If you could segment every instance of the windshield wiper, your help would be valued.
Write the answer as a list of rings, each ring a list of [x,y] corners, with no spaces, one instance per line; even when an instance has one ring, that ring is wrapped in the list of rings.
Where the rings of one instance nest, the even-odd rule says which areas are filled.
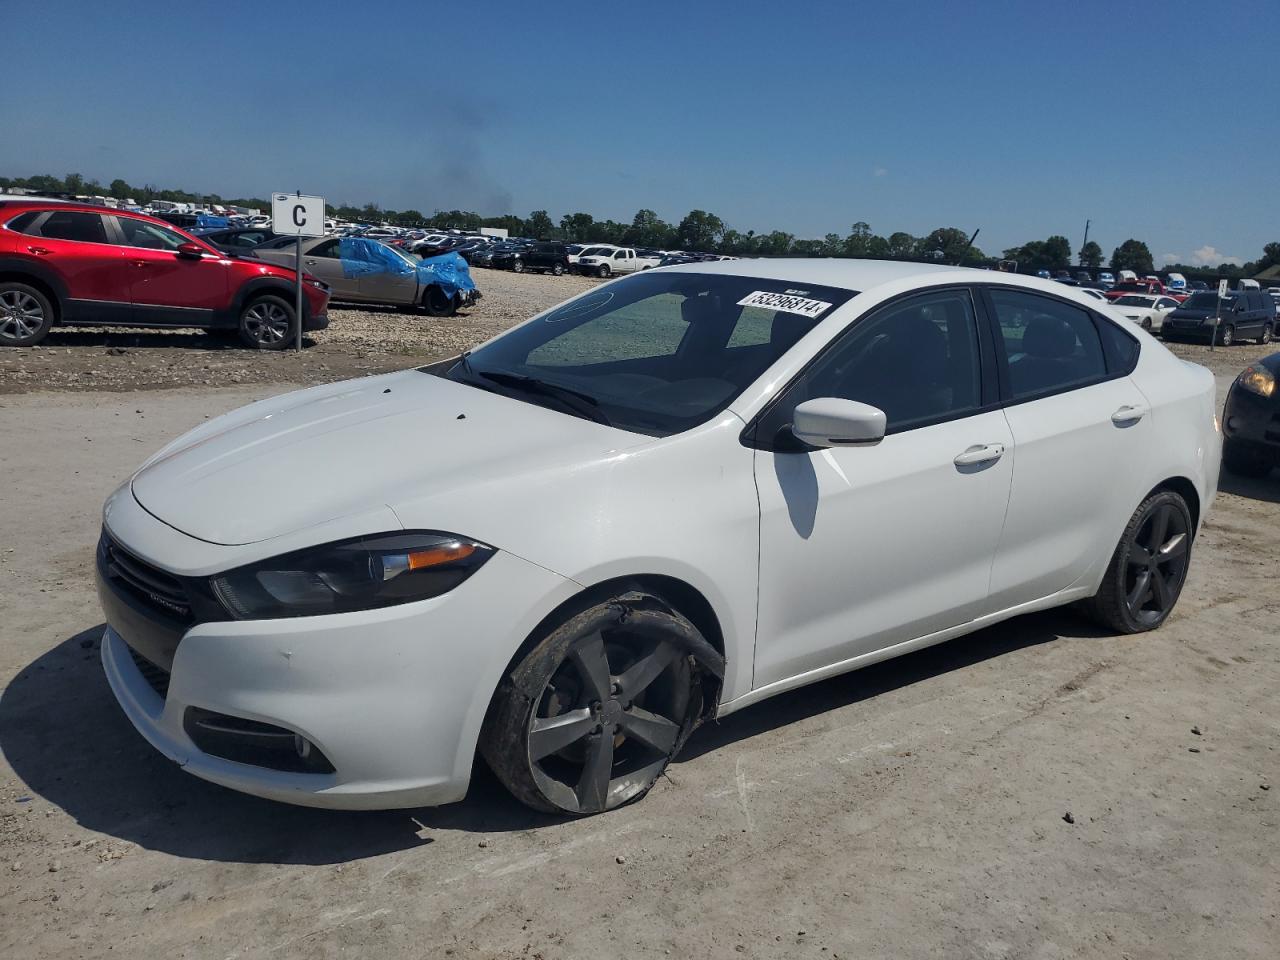
[[[562,405],[587,418],[602,424],[611,425],[611,421],[600,407],[599,401],[589,394],[545,381],[526,375],[498,371],[472,370],[468,364],[466,368],[478,376],[491,382],[558,400]]]

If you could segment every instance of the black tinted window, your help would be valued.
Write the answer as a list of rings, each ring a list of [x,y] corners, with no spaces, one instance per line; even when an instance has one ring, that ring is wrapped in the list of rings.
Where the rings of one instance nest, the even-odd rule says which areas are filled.
[[[314,247],[304,255],[310,257],[339,258],[339,240],[335,238],[323,242]]]
[[[31,225],[36,218],[40,215],[38,211],[30,211],[19,215],[8,222],[8,228],[19,233],[28,233]]]
[[[1010,391],[1015,400],[1054,392],[1104,379],[1107,373],[1101,340],[1088,312],[1082,308],[1035,294],[993,288],[990,293],[1002,337]]]
[[[974,306],[967,290],[923,294],[882,308],[859,322],[812,365],[788,393],[778,413],[788,422],[796,404],[820,397],[834,397],[867,403],[885,411],[888,430],[899,430],[977,410],[981,401],[980,367]],[[784,425],[780,421],[771,432]]]
[[[46,238],[95,243],[107,243],[105,228],[101,216],[97,214],[68,211],[54,211],[45,218],[36,229],[36,235]]]
[[[1108,365],[1113,373],[1126,374],[1132,372],[1137,362],[1140,349],[1137,340],[1122,330],[1118,325],[1101,319],[1097,324],[1108,360]]]

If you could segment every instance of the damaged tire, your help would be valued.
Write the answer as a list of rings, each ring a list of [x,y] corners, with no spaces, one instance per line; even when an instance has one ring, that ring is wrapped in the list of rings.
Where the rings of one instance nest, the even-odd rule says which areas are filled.
[[[426,313],[432,316],[441,317],[453,315],[456,311],[456,303],[454,299],[446,294],[440,286],[433,284],[425,290],[422,300],[422,306]]]
[[[539,810],[577,816],[600,813],[639,799],[650,789],[705,714],[723,672],[723,660],[688,619],[651,594],[633,593],[594,605],[555,626],[514,665],[494,696],[481,738],[481,753],[500,780],[522,803]]]

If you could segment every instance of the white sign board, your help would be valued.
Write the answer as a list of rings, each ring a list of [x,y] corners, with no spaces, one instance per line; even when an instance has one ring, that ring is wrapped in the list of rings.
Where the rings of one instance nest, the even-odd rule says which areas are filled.
[[[272,230],[277,234],[285,236],[315,237],[324,236],[325,206],[324,198],[294,194],[276,193],[272,195]]]
[[[1218,298],[1224,298],[1227,296],[1229,289],[1229,281],[1224,278],[1219,280],[1218,293]]]

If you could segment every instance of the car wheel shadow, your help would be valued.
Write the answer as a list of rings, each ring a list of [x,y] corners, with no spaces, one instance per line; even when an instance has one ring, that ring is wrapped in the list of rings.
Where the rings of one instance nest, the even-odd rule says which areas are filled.
[[[1277,471],[1273,470],[1267,476],[1259,478],[1244,477],[1231,473],[1224,468],[1221,473],[1219,483],[1220,492],[1271,503],[1280,503],[1280,484],[1277,480]]]
[[[171,855],[224,862],[315,864],[341,863],[429,844],[433,830],[488,834],[537,828],[563,819],[524,808],[509,795],[482,761],[477,760],[467,799],[449,806],[411,810],[352,812],[295,807],[237,793],[188,775],[144,741],[120,710],[102,674],[99,645],[103,624],[69,638],[22,669],[0,696],[0,751],[30,792],[59,807],[87,829]],[[1104,636],[1068,614],[1059,612],[1021,617],[964,638],[778,696],[696,731],[675,763],[690,762],[711,751],[785,725],[1019,649],[1063,638]]]
[[[252,351],[240,341],[236,330],[206,331],[194,328],[143,331],[135,330],[121,331],[90,328],[56,327],[39,343],[38,348],[104,347],[111,351],[126,352],[133,349],[177,348],[210,352],[233,351],[248,354],[268,351]],[[313,347],[317,342],[304,332],[303,347]]]

